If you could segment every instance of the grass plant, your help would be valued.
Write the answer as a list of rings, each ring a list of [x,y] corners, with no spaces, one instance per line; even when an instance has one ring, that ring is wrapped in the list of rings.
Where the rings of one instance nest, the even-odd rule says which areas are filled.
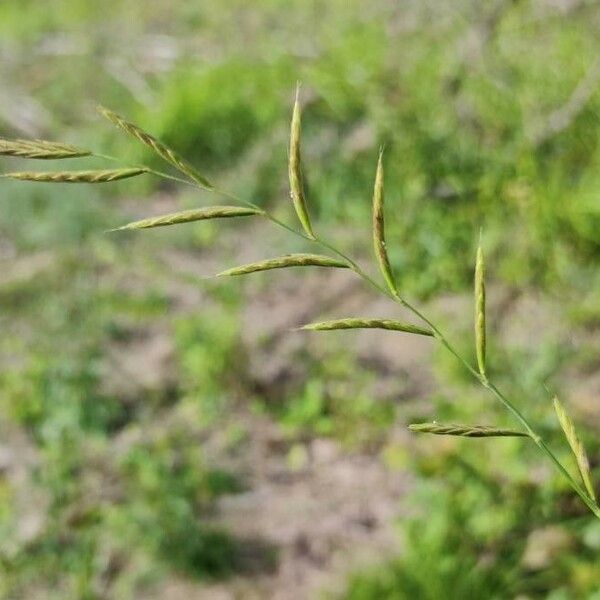
[[[146,166],[122,167],[111,170],[85,171],[27,172],[6,173],[3,177],[38,182],[65,183],[105,183],[145,174],[152,174],[224,196],[240,204],[233,206],[212,206],[136,221],[117,229],[139,229],[176,225],[193,221],[252,216],[266,219],[330,255],[306,253],[282,256],[232,268],[219,274],[223,276],[235,276],[273,269],[303,266],[313,266],[348,269],[374,289],[411,313],[418,323],[409,323],[361,316],[305,325],[303,329],[311,331],[376,328],[431,337],[455,357],[469,374],[511,413],[520,429],[511,430],[478,424],[442,424],[436,423],[414,424],[409,427],[415,432],[470,437],[516,436],[526,438],[540,450],[593,514],[600,520],[600,507],[597,501],[585,451],[576,433],[574,424],[563,405],[556,400],[554,404],[559,421],[576,460],[580,479],[570,473],[522,410],[498,388],[488,376],[486,369],[486,334],[485,267],[481,239],[477,250],[474,293],[475,319],[474,325],[477,365],[472,365],[438,327],[398,289],[391,268],[385,241],[383,150],[379,154],[374,185],[372,233],[375,256],[383,283],[372,277],[352,258],[327,241],[313,229],[303,183],[301,152],[301,98],[297,88],[290,131],[289,167],[290,197],[301,228],[289,225],[271,213],[214,186],[205,175],[174,151],[148,133],[108,109],[100,108],[100,113],[127,134],[148,147],[178,171],[178,175],[159,172]],[[77,149],[64,144],[37,141],[3,140],[0,146],[0,154],[25,158],[73,158],[81,156],[116,159]]]

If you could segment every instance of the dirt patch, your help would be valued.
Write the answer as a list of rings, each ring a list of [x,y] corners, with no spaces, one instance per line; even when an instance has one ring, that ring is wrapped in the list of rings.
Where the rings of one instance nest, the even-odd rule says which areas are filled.
[[[407,477],[397,472],[390,472],[377,455],[347,453],[335,442],[317,438],[301,444],[290,444],[273,421],[246,414],[245,419],[250,435],[248,443],[236,461],[248,484],[248,491],[221,498],[213,522],[224,527],[241,542],[242,553],[240,569],[243,574],[221,583],[203,586],[173,578],[163,584],[153,597],[171,600],[196,599],[271,598],[285,600],[299,600],[313,597],[320,589],[339,590],[348,572],[398,550],[398,541],[393,529],[394,520],[399,514],[400,500],[408,488]]]

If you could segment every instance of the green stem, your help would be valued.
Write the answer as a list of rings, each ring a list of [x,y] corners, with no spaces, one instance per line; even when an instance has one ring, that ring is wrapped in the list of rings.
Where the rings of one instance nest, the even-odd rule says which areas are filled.
[[[251,202],[242,199],[226,191],[215,189],[214,192],[261,211],[264,217],[279,227],[303,239],[314,243],[330,251],[348,263],[349,267],[364,281],[374,288],[411,312],[432,330],[436,339],[458,360],[478,382],[500,401],[500,402],[523,427],[533,441],[552,463],[556,470],[567,479],[568,483],[595,516],[600,520],[600,507],[587,493],[584,489],[571,475],[522,413],[487,377],[482,375],[463,357],[459,353],[435,324],[418,309],[396,292],[391,292],[386,288],[378,283],[360,267],[357,262],[334,246],[316,236],[313,240],[303,233],[291,227],[270,213]],[[194,182],[157,171],[151,169],[152,173],[160,177],[176,181],[199,189],[206,190]],[[107,156],[101,158],[113,159]]]

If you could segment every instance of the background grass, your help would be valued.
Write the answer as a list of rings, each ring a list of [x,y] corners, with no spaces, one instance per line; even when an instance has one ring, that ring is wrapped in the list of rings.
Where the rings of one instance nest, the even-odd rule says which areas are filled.
[[[206,437],[223,430],[226,447],[235,449],[251,432],[236,412],[243,405],[282,428],[291,444],[290,465],[302,465],[306,440],[331,437],[352,453],[376,453],[392,472],[412,473],[413,491],[402,500],[401,555],[350,577],[343,598],[599,598],[600,529],[521,441],[482,442],[396,439],[390,432],[412,418],[509,423],[445,355],[434,353],[435,393],[376,389],[382,370],[357,358],[351,344],[340,342],[293,352],[275,384],[262,374],[273,346],[270,338],[241,339],[248,288],[199,280],[227,262],[294,249],[290,240],[241,244],[230,225],[124,236],[103,235],[105,230],[138,216],[209,202],[209,198],[147,177],[98,188],[2,183],[0,219],[0,427],[4,457],[0,463],[0,591],[7,598],[137,598],[175,574],[193,582],[201,594],[205,582],[243,571],[243,550],[227,528],[208,519],[218,499],[251,485],[239,472],[213,458]],[[3,136],[56,138],[153,165],[155,159],[94,115],[97,102],[112,107],[163,139],[224,187],[291,219],[286,180],[287,127],[296,79],[303,81],[305,158],[310,206],[319,228],[361,258],[369,257],[369,202],[378,146],[385,144],[388,246],[403,291],[425,302],[471,353],[469,300],[476,233],[483,226],[495,316],[489,369],[552,437],[557,433],[544,385],[573,401],[598,481],[600,414],[597,407],[600,230],[599,7],[596,2],[370,2],[350,0],[283,2],[278,0],[182,2],[60,1],[21,0],[0,5],[0,130]],[[160,372],[163,347],[170,348],[168,368]],[[14,170],[15,162],[5,159],[1,169]],[[547,555],[531,558],[541,546]]]

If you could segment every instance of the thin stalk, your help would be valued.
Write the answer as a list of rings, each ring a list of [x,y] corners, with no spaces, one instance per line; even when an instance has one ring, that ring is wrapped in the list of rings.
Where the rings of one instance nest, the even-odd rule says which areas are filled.
[[[568,471],[522,413],[487,377],[480,374],[455,348],[435,324],[417,308],[396,292],[391,292],[372,278],[359,264],[346,254],[317,236],[313,239],[283,222],[272,214],[253,203],[242,199],[231,193],[215,188],[214,192],[261,211],[262,216],[281,228],[305,240],[316,244],[330,251],[348,263],[351,270],[364,281],[374,288],[411,312],[432,330],[436,339],[466,368],[469,373],[505,407],[522,426],[532,440],[551,462],[555,468],[568,482],[571,487],[595,516],[600,520],[600,508]],[[150,171],[157,176],[188,185],[206,191],[194,182],[154,170]],[[112,157],[100,155],[95,155],[112,160],[117,160]]]

